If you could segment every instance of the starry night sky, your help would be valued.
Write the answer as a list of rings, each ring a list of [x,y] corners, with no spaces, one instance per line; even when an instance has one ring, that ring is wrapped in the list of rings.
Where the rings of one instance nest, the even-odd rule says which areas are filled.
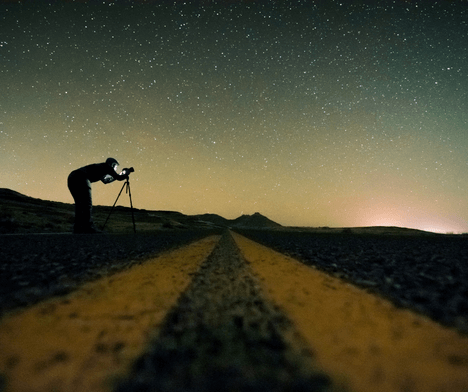
[[[468,232],[468,1],[207,1],[201,1],[1,2],[0,17],[0,185],[36,198],[73,203],[65,182],[73,169],[114,156],[122,168],[133,166],[136,170],[131,177],[132,200],[136,208],[179,211],[188,214],[216,213],[230,219],[257,211],[283,225],[336,227],[386,225],[445,232]],[[93,183],[93,204],[112,205],[123,183],[104,184]],[[130,205],[125,194],[118,204]]]

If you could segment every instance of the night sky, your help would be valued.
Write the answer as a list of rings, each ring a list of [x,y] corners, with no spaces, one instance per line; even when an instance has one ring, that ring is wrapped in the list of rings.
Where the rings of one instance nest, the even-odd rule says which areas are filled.
[[[48,2],[41,1],[1,2],[0,16],[0,186],[37,198],[74,203],[67,187],[67,176],[73,169],[114,156],[122,168],[134,166],[130,184],[135,208],[179,211],[186,214],[216,213],[230,219],[257,211],[283,225],[344,227],[390,225],[445,232],[468,232],[468,1],[154,1]],[[93,183],[93,204],[113,205],[123,183],[104,184]],[[130,205],[124,193],[118,204]]]

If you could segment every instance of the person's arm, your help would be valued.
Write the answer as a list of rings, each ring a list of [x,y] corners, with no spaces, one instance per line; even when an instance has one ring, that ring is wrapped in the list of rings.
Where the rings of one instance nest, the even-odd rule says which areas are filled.
[[[112,175],[106,174],[101,180],[104,184],[108,184],[114,181],[115,181],[115,179]]]
[[[125,180],[128,178],[128,174],[127,170],[129,169],[124,169],[121,174],[118,174],[113,168],[109,167],[109,171],[104,176],[101,180],[104,184],[108,184],[116,180],[121,181]]]

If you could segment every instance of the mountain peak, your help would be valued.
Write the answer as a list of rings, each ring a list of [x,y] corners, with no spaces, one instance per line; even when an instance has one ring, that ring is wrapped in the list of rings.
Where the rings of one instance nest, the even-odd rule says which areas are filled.
[[[266,228],[265,227],[273,228],[271,227],[281,227],[281,225],[269,219],[258,212],[256,212],[252,215],[244,215],[232,221],[232,226],[235,227]]]

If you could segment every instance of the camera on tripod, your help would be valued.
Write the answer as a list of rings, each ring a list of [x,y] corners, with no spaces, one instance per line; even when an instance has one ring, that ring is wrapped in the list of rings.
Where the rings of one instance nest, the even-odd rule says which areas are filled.
[[[128,175],[133,172],[134,172],[134,168],[132,167],[128,168],[124,168],[122,171],[122,172],[124,175]]]
[[[133,208],[132,198],[131,195],[129,177],[130,173],[134,172],[134,167],[129,167],[131,168],[124,168],[121,173],[121,175],[126,176],[126,179],[119,193],[103,226],[102,231],[106,225],[119,198],[124,188],[125,186],[126,188],[126,192],[129,196],[132,216],[133,228],[135,234],[136,232],[135,221],[134,217]]]

